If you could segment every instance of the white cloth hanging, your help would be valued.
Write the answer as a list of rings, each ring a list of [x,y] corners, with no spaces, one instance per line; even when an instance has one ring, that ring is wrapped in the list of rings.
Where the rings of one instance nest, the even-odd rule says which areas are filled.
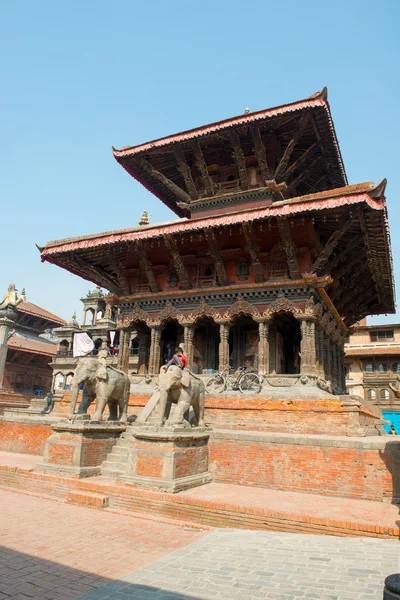
[[[73,356],[78,357],[85,356],[91,353],[95,346],[92,340],[87,333],[75,333],[73,339]]]

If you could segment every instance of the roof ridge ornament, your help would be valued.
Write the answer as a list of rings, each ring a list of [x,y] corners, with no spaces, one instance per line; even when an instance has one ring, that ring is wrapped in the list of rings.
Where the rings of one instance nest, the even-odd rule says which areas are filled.
[[[374,199],[380,199],[385,196],[385,191],[387,183],[387,179],[385,177],[378,185],[371,190],[371,191],[367,192],[370,197]]]

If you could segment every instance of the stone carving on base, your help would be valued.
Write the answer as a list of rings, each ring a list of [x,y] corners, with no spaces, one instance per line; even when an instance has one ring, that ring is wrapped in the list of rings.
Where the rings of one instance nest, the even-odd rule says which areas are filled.
[[[128,375],[121,371],[113,367],[104,364],[105,361],[96,357],[85,357],[78,358],[77,365],[72,382],[72,391],[70,413],[70,417],[73,417],[79,392],[79,386],[83,383],[83,397],[78,409],[78,414],[85,414],[91,403],[96,399],[96,409],[93,417],[93,421],[101,421],[103,413],[108,403],[110,413],[109,420],[114,421],[118,420],[125,423],[127,422],[127,407],[129,398],[130,382]]]
[[[395,384],[389,383],[389,386],[390,388],[393,392],[396,399],[400,398],[400,376],[398,376],[397,375]]]
[[[320,377],[317,380],[317,385],[320,389],[329,393],[332,393],[332,387],[331,382]]]
[[[160,396],[158,406],[158,421],[157,425],[184,425],[186,421],[189,424],[189,411],[192,406],[194,413],[193,425],[200,427],[205,427],[204,416],[205,386],[202,380],[186,369],[182,370],[179,366],[172,365],[166,370],[161,367],[159,378],[159,392]],[[173,415],[170,419],[171,404],[177,404]]]

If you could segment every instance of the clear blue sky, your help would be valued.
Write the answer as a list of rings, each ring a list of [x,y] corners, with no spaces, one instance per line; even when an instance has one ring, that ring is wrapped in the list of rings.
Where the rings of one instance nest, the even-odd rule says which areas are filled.
[[[350,183],[388,179],[387,195],[396,275],[400,266],[399,155],[399,43],[400,2],[396,0],[337,0],[333,2],[288,0],[284,2],[220,0],[196,2],[169,0],[138,1],[62,0],[3,0],[0,4],[0,140],[0,196],[1,200],[0,271],[0,294],[13,282],[27,289],[28,299],[67,319],[76,309],[81,316],[80,298],[93,285],[55,266],[41,263],[35,241],[42,245],[45,241],[137,225],[143,209],[149,210],[152,222],[171,219],[172,213],[135,181],[114,161],[110,148],[139,143],[242,113],[245,107],[256,110],[301,99],[327,86],[332,113]],[[389,316],[387,320],[400,321],[400,316]]]

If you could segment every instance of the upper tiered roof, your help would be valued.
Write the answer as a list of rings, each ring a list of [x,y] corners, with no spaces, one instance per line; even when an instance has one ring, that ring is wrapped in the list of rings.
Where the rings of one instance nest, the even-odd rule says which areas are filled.
[[[252,113],[248,112],[242,115],[146,143],[113,151],[116,160],[136,179],[160,199],[179,216],[187,216],[208,210],[217,205],[220,211],[233,204],[237,204],[294,197],[348,185],[327,98],[327,89],[324,90],[304,100]]]

